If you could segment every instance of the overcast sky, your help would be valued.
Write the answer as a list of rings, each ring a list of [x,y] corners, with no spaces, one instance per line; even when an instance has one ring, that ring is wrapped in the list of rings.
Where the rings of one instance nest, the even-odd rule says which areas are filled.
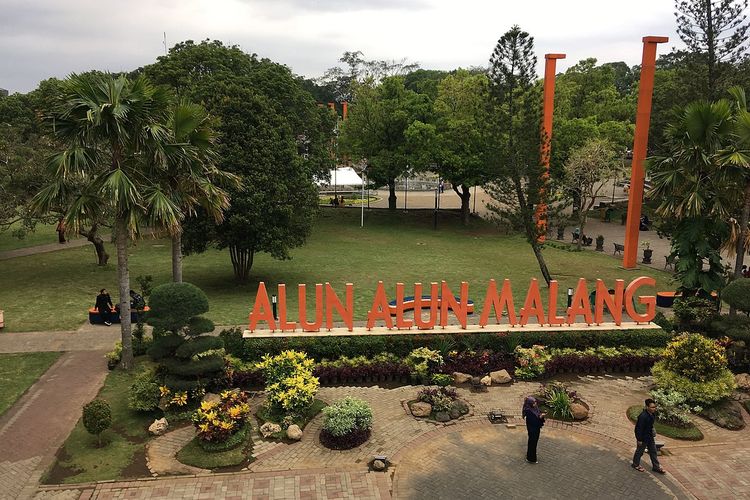
[[[631,65],[640,63],[642,35],[668,36],[671,43],[660,47],[659,54],[681,45],[675,31],[672,0],[328,0],[0,0],[0,88],[22,93],[34,89],[40,80],[92,69],[115,71],[130,70],[155,61],[164,51],[163,32],[169,47],[182,40],[217,39],[289,66],[295,73],[310,77],[320,76],[325,69],[334,65],[345,50],[362,50],[367,59],[406,59],[428,69],[448,69],[486,64],[497,39],[515,23],[535,37],[540,62],[546,52],[564,52],[569,58],[558,62],[561,71],[584,57],[595,57],[601,62],[622,60]]]

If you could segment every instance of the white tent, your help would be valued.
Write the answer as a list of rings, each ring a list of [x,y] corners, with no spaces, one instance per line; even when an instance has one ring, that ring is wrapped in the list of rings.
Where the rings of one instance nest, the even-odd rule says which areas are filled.
[[[334,170],[330,170],[329,175],[329,180],[327,183],[325,180],[320,183],[322,187],[342,187],[346,186],[351,187],[355,186],[359,187],[363,185],[363,180],[352,167],[342,167]]]

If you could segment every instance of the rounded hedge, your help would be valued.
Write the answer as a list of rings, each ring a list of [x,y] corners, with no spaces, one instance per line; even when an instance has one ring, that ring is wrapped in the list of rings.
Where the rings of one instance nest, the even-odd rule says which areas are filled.
[[[740,278],[733,281],[726,287],[722,291],[722,300],[728,303],[732,307],[746,313],[750,312],[750,279],[744,279]]]
[[[149,299],[150,309],[148,316],[148,323],[157,328],[172,332],[178,332],[190,324],[192,318],[209,311],[208,298],[201,289],[189,283],[167,283],[154,288]]]
[[[89,433],[98,436],[105,430],[111,426],[112,420],[111,410],[109,405],[106,401],[99,399],[95,399],[83,407],[82,421],[85,428]]]
[[[704,382],[712,380],[721,374],[727,367],[726,349],[716,341],[695,333],[687,333],[679,336],[667,346],[664,352],[663,359],[665,367],[679,375],[687,378],[695,382]]]
[[[734,376],[730,370],[724,369],[713,379],[701,382],[694,381],[686,377],[682,376],[667,368],[664,360],[656,363],[652,369],[652,373],[656,386],[663,389],[670,389],[678,392],[684,395],[688,402],[695,404],[709,405],[730,395],[736,386]]]

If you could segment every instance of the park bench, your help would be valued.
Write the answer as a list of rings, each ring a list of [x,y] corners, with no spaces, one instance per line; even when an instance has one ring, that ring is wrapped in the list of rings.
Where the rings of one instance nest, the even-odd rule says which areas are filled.
[[[91,308],[88,310],[89,316],[89,324],[105,324],[101,316],[96,308]],[[138,320],[138,315],[139,311],[135,309],[131,309],[131,323],[136,323]],[[113,314],[111,318],[113,323],[120,323],[120,319],[119,315],[115,315],[115,311],[112,311]],[[147,305],[143,310],[143,312],[147,312],[151,309]]]
[[[615,255],[618,253],[622,254],[622,253],[624,250],[624,246],[623,244],[613,243],[614,247],[614,250],[613,255]]]

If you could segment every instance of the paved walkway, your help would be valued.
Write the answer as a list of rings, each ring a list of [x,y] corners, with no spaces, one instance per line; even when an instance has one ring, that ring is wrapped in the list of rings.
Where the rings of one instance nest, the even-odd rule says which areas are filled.
[[[0,417],[0,498],[26,498],[32,496],[42,475],[53,462],[56,453],[80,418],[82,406],[94,398],[102,385],[107,372],[104,351],[91,350],[65,353],[50,368],[19,400],[13,407]]]
[[[39,254],[63,250],[71,248],[76,248],[85,246],[91,243],[85,238],[76,238],[63,244],[57,243],[53,243],[22,248],[4,251],[0,251],[0,261],[13,258]],[[110,235],[107,235],[102,237],[107,241]]]

